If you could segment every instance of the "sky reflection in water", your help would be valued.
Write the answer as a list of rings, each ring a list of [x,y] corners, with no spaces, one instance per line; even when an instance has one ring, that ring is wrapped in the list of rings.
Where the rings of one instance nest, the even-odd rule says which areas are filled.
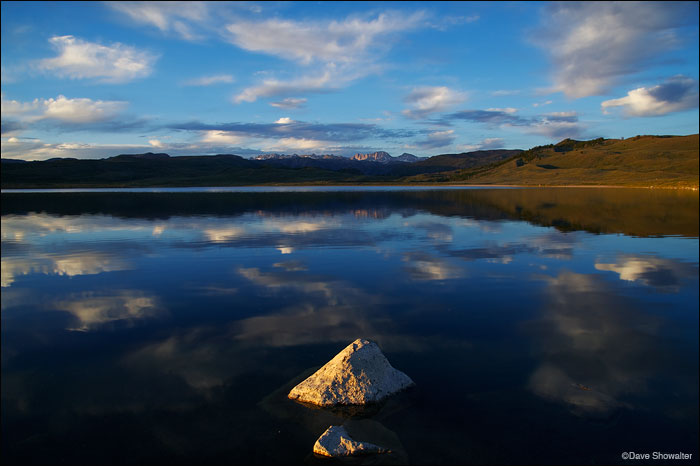
[[[346,193],[2,194],[2,391],[3,459],[54,462],[54,454],[78,463],[187,461],[216,462],[302,462],[328,422],[344,422],[336,415],[287,404],[280,389],[308,369],[322,364],[356,337],[376,339],[394,365],[416,380],[416,390],[371,418],[396,435],[405,447],[402,458],[415,463],[450,462],[619,462],[622,450],[698,452],[698,272],[697,195],[670,191],[534,190],[395,191]]]

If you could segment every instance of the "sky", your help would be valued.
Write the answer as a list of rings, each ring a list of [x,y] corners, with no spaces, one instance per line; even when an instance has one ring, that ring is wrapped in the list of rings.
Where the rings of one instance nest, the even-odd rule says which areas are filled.
[[[618,138],[646,134],[698,134],[698,2],[105,2],[1,2],[2,121],[2,157],[37,161],[55,157],[102,158],[124,153],[163,152],[173,155],[237,154],[248,158],[263,153],[354,155],[382,150],[396,156],[406,152],[420,156],[498,148],[525,149],[566,139]]]

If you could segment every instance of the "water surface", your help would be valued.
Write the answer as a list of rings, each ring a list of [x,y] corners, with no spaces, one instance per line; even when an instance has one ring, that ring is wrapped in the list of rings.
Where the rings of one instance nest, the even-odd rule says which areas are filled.
[[[330,425],[349,422],[367,436],[393,442],[396,453],[378,461],[423,464],[564,464],[625,463],[620,456],[624,451],[698,453],[698,195],[692,192],[622,189],[386,189],[238,190],[231,192],[122,192],[2,193],[2,460],[17,464],[228,464],[320,462],[310,453],[315,439]],[[287,390],[358,337],[376,340],[394,366],[414,379],[417,387],[368,412],[352,413],[309,409],[286,399]]]

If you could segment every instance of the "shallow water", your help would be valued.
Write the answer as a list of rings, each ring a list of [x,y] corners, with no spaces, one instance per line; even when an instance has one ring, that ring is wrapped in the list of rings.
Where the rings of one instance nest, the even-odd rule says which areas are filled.
[[[293,463],[322,461],[311,454],[314,441],[329,425],[347,423],[361,436],[390,443],[396,454],[364,462],[431,464],[626,464],[622,452],[698,453],[698,194],[685,192],[620,189],[277,189],[271,190],[132,192],[2,193],[2,460],[12,463],[131,464]],[[354,413],[312,409],[285,399],[290,388],[356,338],[375,339],[394,366],[412,377],[417,386],[371,411]]]

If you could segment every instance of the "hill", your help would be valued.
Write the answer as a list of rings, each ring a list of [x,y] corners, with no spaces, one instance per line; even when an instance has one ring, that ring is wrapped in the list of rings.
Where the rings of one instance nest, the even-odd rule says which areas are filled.
[[[637,136],[626,139],[599,139],[588,141],[578,141],[567,139],[555,145],[538,146],[503,161],[473,169],[464,169],[436,174],[426,174],[403,178],[407,182],[438,182],[478,184],[523,185],[528,186],[603,185],[618,186],[699,187],[699,153],[698,134],[686,136]]]

